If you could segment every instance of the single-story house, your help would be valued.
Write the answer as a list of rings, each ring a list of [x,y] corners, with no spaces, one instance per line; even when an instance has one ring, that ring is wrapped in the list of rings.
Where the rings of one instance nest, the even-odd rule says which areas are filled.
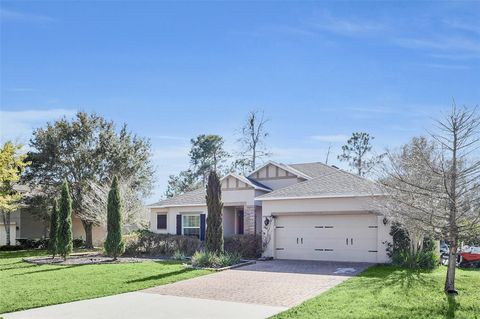
[[[264,256],[280,259],[291,259],[385,263],[389,261],[386,250],[388,242],[391,242],[390,227],[387,219],[377,212],[378,203],[384,195],[376,183],[334,167],[319,163],[283,164],[270,161],[247,176],[228,174],[222,178],[223,223],[224,235],[229,236],[237,234],[261,234],[264,247]],[[150,205],[150,223],[152,232],[197,236],[203,241],[205,235],[207,209],[205,197],[206,191],[202,188],[173,197]]]
[[[32,213],[31,207],[21,204],[17,210],[10,213],[10,237],[11,245],[19,245],[19,240],[26,239],[35,240],[48,238],[50,223],[48,220],[42,219]],[[81,220],[74,214],[72,214],[72,234],[74,239],[86,240],[85,232]],[[93,244],[96,246],[102,246],[106,235],[106,229],[102,226],[93,226]],[[7,241],[5,227],[1,218],[0,219],[0,246],[5,245]],[[32,192],[31,188],[26,185],[15,185],[15,189],[24,196],[28,196]]]

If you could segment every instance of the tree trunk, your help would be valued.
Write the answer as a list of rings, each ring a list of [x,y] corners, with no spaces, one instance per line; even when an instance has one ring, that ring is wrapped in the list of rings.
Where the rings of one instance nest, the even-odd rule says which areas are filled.
[[[445,282],[445,286],[444,290],[446,294],[454,294],[456,293],[455,288],[455,273],[456,269],[457,249],[457,245],[456,241],[452,241],[450,244],[449,257],[448,265],[447,274]]]
[[[3,222],[6,234],[6,246],[10,246],[11,245],[10,236],[10,213],[8,213],[2,212],[2,214]]]
[[[457,200],[458,196],[457,191],[457,177],[458,173],[457,160],[457,153],[458,141],[456,124],[454,124],[453,140],[452,145],[452,162],[450,170],[450,187],[449,220],[449,228],[450,246],[448,267],[444,290],[446,294],[455,294],[455,279],[456,261],[457,253],[458,231],[456,217],[457,219]]]
[[[93,247],[93,222],[83,221],[82,222],[85,232],[86,237],[85,238],[85,248],[92,249]]]
[[[254,146],[252,150],[252,161],[251,165],[252,171],[254,171],[256,167],[256,146]]]

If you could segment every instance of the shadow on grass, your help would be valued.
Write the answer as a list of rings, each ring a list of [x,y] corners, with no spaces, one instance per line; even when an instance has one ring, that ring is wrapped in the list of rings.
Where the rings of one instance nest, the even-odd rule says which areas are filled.
[[[132,280],[127,281],[126,283],[130,284],[132,283],[136,283],[154,280],[158,280],[166,278],[173,276],[179,275],[193,271],[195,270],[193,269],[184,268],[184,269],[179,270],[160,274]]]
[[[21,258],[25,257],[44,256],[48,256],[48,252],[44,250],[22,250],[20,251],[14,251],[6,252],[4,251],[0,252],[0,259],[6,259]]]
[[[62,265],[58,265],[58,267],[54,268],[50,268],[39,270],[26,272],[18,274],[13,275],[15,276],[20,276],[32,274],[37,273],[42,273],[46,272],[57,271],[66,269],[75,268],[83,266],[88,266],[86,265],[78,264],[80,265],[72,265],[66,266]],[[49,267],[52,266],[56,266],[54,265],[32,265],[35,266],[39,266],[37,267],[45,266]]]
[[[6,267],[0,267],[0,271],[17,270],[33,267],[37,266],[32,264],[27,264],[23,262],[17,262],[15,263],[11,263]]]
[[[453,295],[447,295],[447,298],[448,306],[445,318],[450,319],[454,319],[455,317],[455,313],[459,305],[460,304],[456,301],[456,297]]]
[[[407,269],[403,270],[394,272],[385,279],[385,285],[399,285],[403,288],[410,288],[415,285],[424,285],[428,283],[426,279],[425,280],[425,275],[426,271],[417,270],[411,269]]]
[[[362,281],[362,285],[367,285],[375,289],[382,289],[389,286],[398,286],[404,289],[408,289],[418,285],[428,285],[432,283],[428,279],[427,274],[431,272],[431,270],[408,269],[391,266],[374,266],[359,274],[357,277],[363,278],[368,281]]]

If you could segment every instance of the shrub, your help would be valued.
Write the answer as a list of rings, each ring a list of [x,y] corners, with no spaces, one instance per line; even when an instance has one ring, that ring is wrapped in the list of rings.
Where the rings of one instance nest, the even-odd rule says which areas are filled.
[[[62,186],[61,198],[59,208],[59,226],[57,236],[57,253],[65,259],[67,255],[71,253],[73,248],[72,241],[72,221],[71,217],[72,211],[72,200],[70,194],[69,187],[67,181],[65,180]]]
[[[418,252],[415,254],[408,250],[403,250],[393,255],[392,259],[392,263],[397,266],[415,269],[417,268],[424,269],[431,269],[435,268],[438,264],[438,258],[434,251],[427,251],[423,250]]]
[[[18,245],[3,245],[5,246],[0,246],[0,251],[16,251],[22,250],[26,249],[22,246]]]
[[[220,268],[230,266],[239,263],[241,258],[238,254],[228,253],[223,253],[219,254],[211,253],[203,251],[197,251],[192,257],[192,266],[197,267]]]
[[[239,254],[242,258],[251,259],[259,258],[262,253],[262,239],[260,235],[236,235],[225,238],[225,252],[234,253]]]
[[[397,266],[415,269],[434,269],[438,264],[438,257],[435,251],[436,249],[435,241],[427,236],[423,241],[422,249],[415,253],[410,250],[410,239],[407,232],[398,224],[393,224],[390,233],[393,239],[393,243],[390,243],[387,251],[392,260],[392,264]]]
[[[73,244],[73,248],[81,248],[85,247],[86,242],[84,241],[86,240],[78,239],[73,239],[72,244]]]
[[[208,212],[205,240],[205,246],[206,250],[213,253],[220,254],[224,252],[224,244],[223,231],[222,214],[223,204],[221,200],[221,183],[219,178],[215,171],[211,171],[208,178],[208,183],[206,189],[206,200]]]
[[[186,259],[186,257],[182,252],[177,250],[178,251],[175,251],[172,257],[173,260],[182,260]]]
[[[174,255],[176,251],[180,252],[185,256],[191,256],[202,247],[202,243],[198,238],[191,236],[187,236],[164,234],[159,234],[144,230],[124,236],[126,244],[125,255],[136,256],[143,255],[161,257],[170,257]]]
[[[115,261],[118,256],[123,254],[125,250],[125,245],[122,236],[121,232],[122,228],[122,207],[120,194],[118,186],[118,178],[115,176],[112,183],[111,189],[108,195],[107,216],[107,236],[104,244],[104,248],[107,255],[112,256]]]
[[[18,246],[22,249],[44,249],[48,247],[48,240],[46,239],[17,239],[20,245]]]
[[[51,222],[50,225],[50,229],[48,246],[48,250],[52,255],[53,259],[57,253],[57,238],[59,222],[58,208],[58,204],[56,200],[54,200],[52,209],[52,213],[50,217]]]

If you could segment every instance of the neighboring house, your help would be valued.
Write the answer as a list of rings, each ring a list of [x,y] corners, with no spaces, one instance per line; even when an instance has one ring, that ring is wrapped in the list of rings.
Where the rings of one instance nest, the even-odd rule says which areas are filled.
[[[49,232],[50,222],[37,217],[33,214],[28,206],[24,205],[20,205],[20,207],[15,211],[11,213],[10,220],[10,231],[11,245],[17,245],[20,243],[16,240],[27,239],[34,240],[48,238]],[[73,238],[85,240],[85,232],[81,221],[74,213],[72,216],[72,228]],[[96,246],[102,246],[106,235],[106,231],[105,227],[99,226],[93,226],[93,244]],[[5,245],[6,243],[6,235],[5,226],[0,218],[0,246]],[[32,191],[27,185],[15,185],[15,189],[25,196],[29,196]]]
[[[49,234],[49,221],[45,221],[38,218],[31,213],[28,207],[21,207],[16,211],[11,213],[11,219],[10,223],[11,227],[10,235],[11,241],[11,245],[15,245],[19,244],[18,239],[29,239],[34,240],[48,238]],[[85,240],[85,232],[81,220],[73,214],[72,219],[72,228],[73,238]],[[98,226],[93,226],[93,242],[95,246],[101,246],[106,236],[106,231],[104,227]],[[4,224],[0,221],[0,246],[6,244],[6,234]]]
[[[389,222],[377,212],[376,208],[383,195],[380,188],[374,182],[331,166],[320,163],[284,164],[269,162],[246,177],[235,174],[229,174],[222,178],[223,224],[225,237],[237,234],[261,234],[264,247],[264,256],[280,259],[291,259],[385,263],[389,261],[386,250],[387,244],[391,239]],[[152,232],[196,236],[204,240],[207,212],[204,187],[149,205],[151,213],[151,228]]]

